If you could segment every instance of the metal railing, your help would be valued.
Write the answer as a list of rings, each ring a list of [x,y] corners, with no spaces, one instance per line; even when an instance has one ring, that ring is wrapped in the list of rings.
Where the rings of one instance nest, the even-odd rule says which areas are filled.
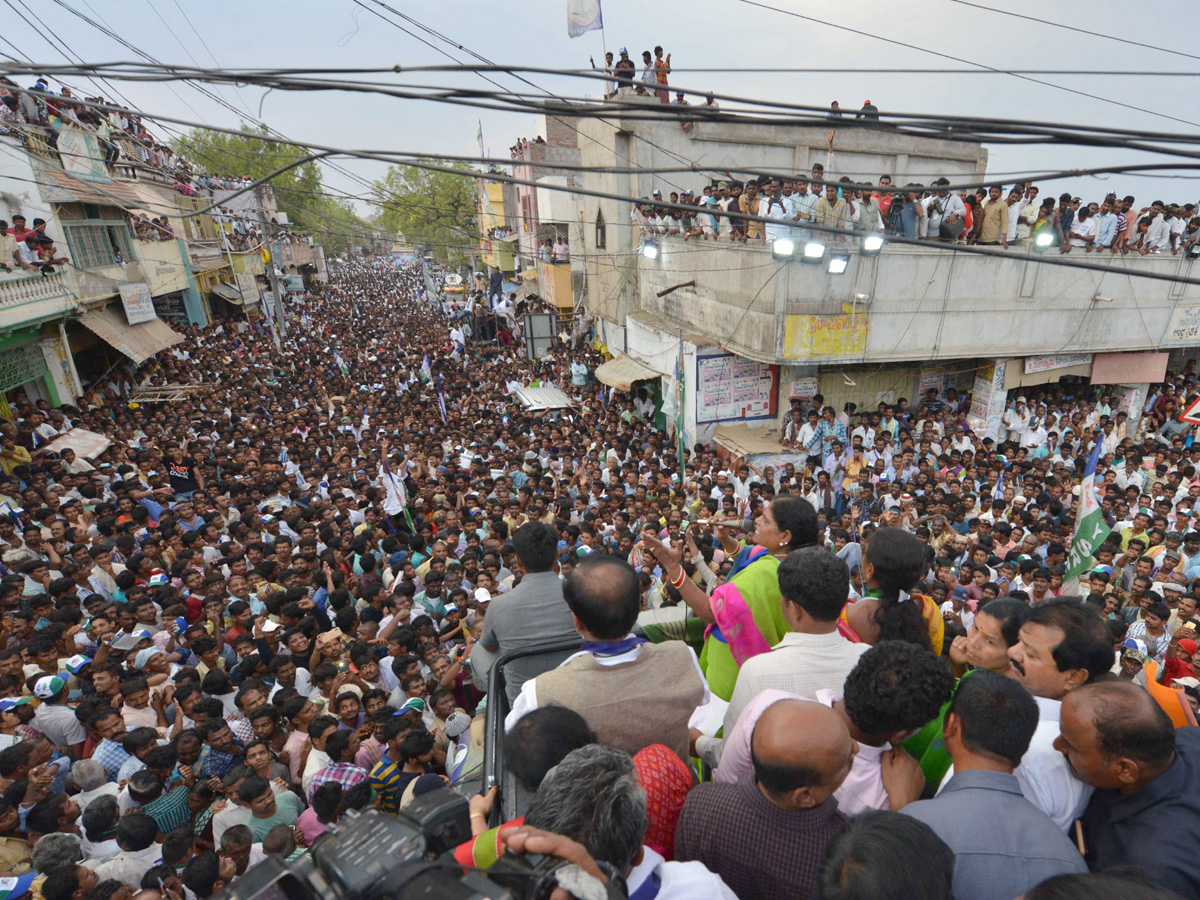
[[[508,773],[504,764],[502,745],[504,722],[511,708],[507,697],[505,667],[516,660],[529,657],[563,653],[578,650],[581,645],[581,641],[567,641],[526,648],[505,653],[494,662],[488,673],[488,695],[485,719],[485,737],[482,790],[485,794],[493,785],[499,788],[497,799],[493,806],[489,825],[493,827],[522,815],[525,797],[517,781]]]

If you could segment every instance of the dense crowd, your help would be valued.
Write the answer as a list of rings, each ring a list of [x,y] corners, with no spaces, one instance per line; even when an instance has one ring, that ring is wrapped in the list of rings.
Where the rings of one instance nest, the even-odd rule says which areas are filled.
[[[839,174],[834,146],[837,131],[829,131],[826,162],[814,164],[811,173],[790,178],[768,176],[739,180],[726,173],[726,179],[704,185],[698,195],[692,190],[670,192],[668,207],[660,190],[632,205],[631,218],[642,235],[739,241],[810,240],[815,232],[806,223],[868,234],[891,234],[913,239],[1009,248],[1034,244],[1040,251],[1056,248],[1059,253],[1177,254],[1191,250],[1200,238],[1200,220],[1195,203],[1138,202],[1135,196],[1109,193],[1100,201],[1085,201],[1069,193],[1040,199],[1040,189],[1030,182],[951,191],[949,178],[938,178],[930,184],[907,183],[897,192],[889,174],[880,176],[876,187]],[[846,244],[849,235],[818,234],[818,238]],[[747,221],[737,213],[772,221]]]
[[[503,298],[498,279],[477,281],[472,299],[492,308],[467,324],[415,267],[362,259],[336,268],[332,284],[295,300],[280,351],[254,324],[215,323],[136,369],[117,369],[71,407],[15,401],[15,420],[0,427],[0,872],[19,876],[8,896],[52,900],[209,898],[267,854],[303,854],[347,812],[373,806],[392,814],[446,785],[470,798],[473,839],[454,852],[460,864],[486,868],[507,848],[560,856],[598,878],[624,877],[631,896],[670,898],[1163,898],[1200,892],[1196,629],[1200,447],[1178,415],[1196,380],[1191,365],[1138,404],[1136,428],[1104,389],[1064,384],[1014,398],[994,438],[972,433],[957,393],[837,414],[818,397],[796,403],[785,437],[796,456],[782,471],[735,466],[709,445],[679,451],[646,392],[616,393],[594,380],[603,357],[584,339],[561,340],[537,362],[487,323]],[[1078,576],[1066,577],[1081,474],[1097,442],[1102,516],[1110,529]],[[499,757],[529,800],[510,823],[482,776],[488,706],[504,716]],[[136,385],[204,384],[183,403],[140,404],[129,396]],[[531,414],[514,392],[523,386],[560,387],[574,405]],[[60,442],[78,428],[107,436],[109,447],[86,460]],[[503,697],[486,694],[495,661],[508,651],[558,644],[504,666]]]

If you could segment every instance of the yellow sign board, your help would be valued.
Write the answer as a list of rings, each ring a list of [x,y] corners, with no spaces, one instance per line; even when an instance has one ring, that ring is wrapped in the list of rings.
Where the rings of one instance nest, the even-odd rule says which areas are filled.
[[[827,315],[810,314],[788,315],[786,319],[784,355],[789,358],[802,359],[829,360],[861,357],[866,353],[869,330],[869,316],[845,311],[839,314]]]

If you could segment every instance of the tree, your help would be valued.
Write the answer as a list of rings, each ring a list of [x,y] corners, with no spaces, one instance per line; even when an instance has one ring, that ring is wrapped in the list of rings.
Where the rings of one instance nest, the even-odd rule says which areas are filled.
[[[308,161],[271,179],[277,206],[298,231],[311,233],[331,253],[341,252],[354,245],[362,245],[370,236],[370,231],[349,201],[331,196],[324,187],[318,162]],[[172,141],[173,150],[189,160],[196,172],[215,175],[244,177],[257,180],[310,154],[306,148],[267,140],[268,132],[265,127],[254,127],[243,123],[240,135],[198,128]]]
[[[464,259],[468,248],[477,245],[478,237],[475,227],[475,212],[477,191],[475,177],[478,172],[465,164],[456,163],[449,166],[462,174],[432,171],[414,166],[390,166],[384,178],[375,182],[375,198],[381,209],[379,220],[383,227],[393,233],[402,233],[409,242],[415,245],[430,244],[435,256],[456,265]],[[446,167],[442,162],[421,158],[421,163]]]

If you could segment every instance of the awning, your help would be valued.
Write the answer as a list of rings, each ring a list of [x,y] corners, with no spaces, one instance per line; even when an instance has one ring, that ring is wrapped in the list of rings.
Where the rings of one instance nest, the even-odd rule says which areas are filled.
[[[226,301],[237,305],[241,305],[243,301],[241,293],[237,287],[221,282],[214,282],[211,288],[211,292]]]
[[[1087,377],[1091,375],[1093,364],[1089,362],[1076,365],[1027,373],[1024,372],[1024,358],[1015,358],[1007,361],[1004,386],[1006,390],[1057,382],[1060,378],[1070,376],[1078,376]]]
[[[184,338],[158,318],[133,326],[127,324],[122,311],[118,308],[104,308],[85,312],[78,320],[101,339],[136,363],[140,364],[162,350],[181,342]]]
[[[738,425],[718,426],[714,433],[714,442],[734,455],[743,458],[764,454],[785,454],[795,452],[781,444],[778,434],[773,434],[764,427],[753,428],[748,425]],[[801,455],[796,453],[797,459]]]
[[[104,183],[95,183],[85,182],[49,168],[41,168],[39,182],[45,199],[50,202],[65,203],[76,202],[107,206],[144,208],[144,201],[129,185],[118,182]]]
[[[1137,353],[1099,353],[1095,355],[1091,377],[1091,384],[1132,384],[1159,383],[1165,379],[1169,356],[1169,352],[1150,352]]]
[[[661,374],[628,356],[620,356],[599,366],[595,372],[596,378],[602,383],[623,391],[631,390],[633,383],[638,381],[659,378]]]
[[[572,409],[578,404],[560,389],[543,387],[536,388],[530,387],[523,387],[515,390],[514,394],[527,410],[534,412],[539,411],[561,409]]]

